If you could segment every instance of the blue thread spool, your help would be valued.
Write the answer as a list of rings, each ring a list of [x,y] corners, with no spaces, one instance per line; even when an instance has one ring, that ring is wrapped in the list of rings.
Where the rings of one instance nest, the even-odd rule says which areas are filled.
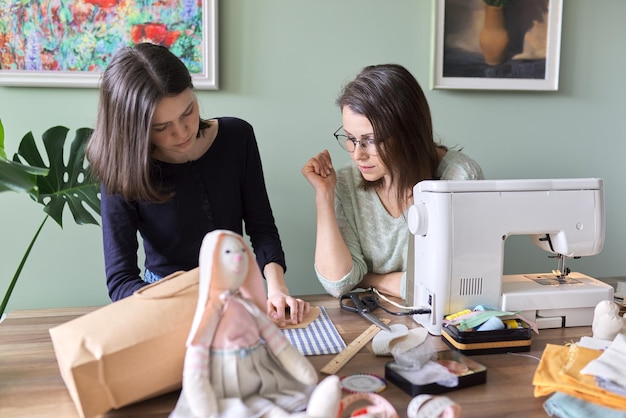
[[[492,317],[486,321],[478,327],[477,326],[476,331],[489,331],[500,330],[505,328],[505,326],[503,322],[500,318],[496,317]]]

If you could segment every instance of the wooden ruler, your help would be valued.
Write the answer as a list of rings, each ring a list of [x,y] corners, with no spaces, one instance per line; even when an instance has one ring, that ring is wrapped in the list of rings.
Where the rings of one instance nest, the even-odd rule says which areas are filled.
[[[319,371],[325,374],[331,375],[335,374],[365,346],[368,344],[381,329],[377,325],[372,325],[358,336],[328,363]],[[391,320],[387,318],[380,318],[383,323],[388,324]]]

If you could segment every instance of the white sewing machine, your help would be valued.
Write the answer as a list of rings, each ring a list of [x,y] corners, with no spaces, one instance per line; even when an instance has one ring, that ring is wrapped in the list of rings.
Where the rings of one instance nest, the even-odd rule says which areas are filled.
[[[602,179],[579,179],[432,181],[423,181],[414,186],[414,202],[409,210],[408,223],[410,232],[407,277],[407,303],[417,306],[429,306],[431,314],[413,315],[414,319],[435,335],[440,335],[443,317],[480,304],[508,311],[520,311],[529,320],[536,321],[539,328],[591,325],[595,307],[600,300],[613,299],[613,287],[581,273],[570,272],[565,266],[566,258],[595,255],[602,250],[605,230],[603,188]],[[504,241],[509,235],[531,235],[535,243],[545,250],[554,254],[559,261],[558,268],[551,273],[503,276]]]

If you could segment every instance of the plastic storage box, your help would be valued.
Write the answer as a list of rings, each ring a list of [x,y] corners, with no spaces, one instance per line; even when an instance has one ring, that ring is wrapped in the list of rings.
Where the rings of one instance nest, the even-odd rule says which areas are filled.
[[[456,326],[450,325],[442,328],[441,335],[444,342],[451,348],[467,355],[487,354],[530,351],[531,345],[531,328],[525,321],[517,320],[521,327],[517,328],[488,331],[459,331]]]
[[[419,394],[438,394],[480,384],[485,383],[487,376],[487,368],[471,359],[456,351],[448,350],[438,353],[438,362],[446,367],[458,376],[458,385],[454,387],[448,387],[440,385],[436,383],[422,384],[415,383],[413,376],[415,372],[403,370],[397,367],[396,361],[387,362],[385,366],[385,378],[413,397]]]

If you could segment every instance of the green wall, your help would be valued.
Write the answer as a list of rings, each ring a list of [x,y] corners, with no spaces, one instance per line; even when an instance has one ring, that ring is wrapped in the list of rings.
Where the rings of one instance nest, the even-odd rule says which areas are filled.
[[[293,294],[322,293],[313,272],[315,213],[312,189],[299,172],[305,161],[326,147],[339,165],[350,159],[334,142],[332,134],[341,123],[340,113],[334,102],[340,88],[365,65],[392,62],[403,64],[412,71],[424,87],[431,104],[436,132],[447,145],[460,145],[482,165],[488,178],[602,177],[605,181],[606,239],[602,254],[571,262],[572,269],[597,277],[622,275],[626,272],[623,252],[626,227],[624,216],[626,181],[624,166],[626,151],[626,115],[624,103],[626,95],[626,58],[624,52],[626,4],[623,0],[564,0],[559,92],[445,91],[429,89],[433,2],[429,0],[221,0],[219,6],[219,91],[198,91],[203,116],[235,115],[247,119],[255,126],[272,204],[287,256],[287,280]],[[100,227],[76,226],[68,213],[63,231],[51,221],[47,223],[22,273],[7,310],[59,306],[101,305],[108,302],[104,279]],[[95,124],[97,89],[72,89],[0,87],[0,116],[5,127],[7,153],[14,153],[23,135],[32,130],[37,139],[50,126],[64,125],[72,129]],[[2,296],[24,252],[45,214],[25,195],[6,193],[0,195],[0,292]],[[514,236],[506,241],[505,272],[512,273],[550,271],[556,264],[531,244],[528,237]]]

